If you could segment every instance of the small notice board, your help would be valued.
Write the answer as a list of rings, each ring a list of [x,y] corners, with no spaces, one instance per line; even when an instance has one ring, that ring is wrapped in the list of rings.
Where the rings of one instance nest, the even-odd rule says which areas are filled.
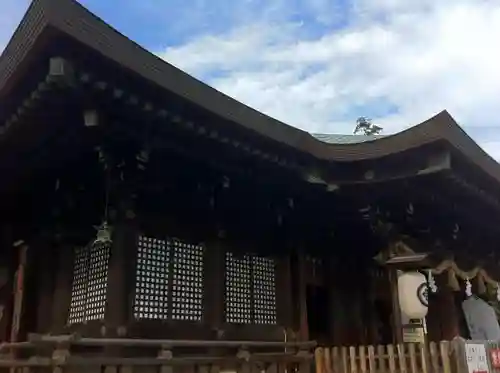
[[[490,373],[487,353],[484,344],[480,343],[465,343],[465,354],[468,373]]]

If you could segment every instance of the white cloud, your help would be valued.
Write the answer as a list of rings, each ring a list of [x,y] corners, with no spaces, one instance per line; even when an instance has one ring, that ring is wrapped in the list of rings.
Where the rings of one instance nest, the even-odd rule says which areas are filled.
[[[486,141],[481,143],[483,149],[492,157],[498,160],[500,160],[500,141]]]
[[[353,4],[345,28],[325,31],[313,38],[307,24],[280,21],[273,23],[252,22],[239,25],[222,34],[200,36],[183,45],[168,48],[159,54],[169,62],[201,78],[218,89],[268,114],[305,130],[328,132],[350,132],[357,115],[371,116],[389,132],[397,131],[421,121],[443,109],[448,109],[465,128],[500,126],[496,110],[500,103],[500,50],[495,46],[500,38],[500,2],[483,0],[421,0],[417,1],[397,0],[360,0]],[[314,4],[319,20],[331,2],[318,0]],[[389,106],[400,109],[395,113],[389,114],[380,108]]]

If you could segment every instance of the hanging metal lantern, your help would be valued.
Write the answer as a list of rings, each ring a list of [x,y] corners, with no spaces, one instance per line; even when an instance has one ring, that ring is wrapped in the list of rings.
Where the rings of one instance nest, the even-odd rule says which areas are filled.
[[[104,221],[101,226],[97,226],[97,233],[95,241],[94,239],[94,244],[98,244],[109,245],[112,243],[112,232],[111,228],[106,221]]]

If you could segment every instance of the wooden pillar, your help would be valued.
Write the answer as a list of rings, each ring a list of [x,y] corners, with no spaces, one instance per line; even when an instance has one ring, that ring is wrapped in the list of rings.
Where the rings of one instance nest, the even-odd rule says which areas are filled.
[[[129,313],[129,307],[127,283],[126,269],[127,265],[127,245],[129,242],[136,243],[136,237],[131,235],[126,222],[120,222],[113,225],[113,241],[111,245],[108,270],[108,281],[106,295],[106,306],[105,315],[106,335],[116,335],[119,327],[127,324]]]
[[[443,278],[446,276],[440,276],[437,281],[438,291],[435,295],[437,299],[436,303],[438,303],[439,320],[441,325],[441,340],[451,340],[455,337],[460,335],[459,320],[457,305],[455,301],[455,292],[447,284],[447,279]]]
[[[455,293],[447,284],[446,276],[436,276],[436,282],[438,290],[435,294],[431,294],[429,298],[429,311],[427,317],[427,323],[428,337],[430,341],[451,340],[455,337],[460,335],[459,321],[460,321],[458,312],[460,312],[456,303],[455,297]]]
[[[18,259],[18,263],[15,275],[15,279],[13,289],[14,299],[10,337],[10,342],[16,342],[22,339],[23,335],[26,330],[23,324],[23,315],[25,308],[25,302],[24,295],[26,282],[25,280],[27,265],[28,246],[23,243],[16,248]]]
[[[306,267],[306,258],[303,252],[300,251],[296,254],[298,255],[297,268],[298,286],[297,293],[298,291],[299,313],[299,336],[301,340],[308,340],[309,338],[308,316],[307,309],[307,290]]]
[[[336,261],[333,255],[329,255],[325,260],[325,267],[326,271],[325,275],[328,294],[329,321],[328,323],[329,327],[329,335],[330,343],[334,345],[339,342],[339,333],[341,330],[341,323],[339,319],[341,316],[339,308],[340,301],[338,292],[339,280],[336,269]]]
[[[36,331],[39,333],[48,333],[51,328],[51,318],[46,316],[51,314],[52,308],[54,289],[56,264],[53,260],[55,251],[53,246],[44,242],[40,242],[36,249],[37,250],[35,267],[36,305],[37,314],[36,317]]]
[[[0,342],[8,341],[9,337],[12,317],[13,305],[13,293],[12,291],[13,287],[13,283],[14,271],[10,268],[4,267],[1,269],[2,273],[0,275],[1,276],[0,299]]]
[[[125,198],[120,201],[115,222],[112,226],[113,232],[112,236],[113,240],[111,245],[108,272],[108,283],[106,295],[106,309],[105,314],[106,336],[124,336],[127,330],[127,327],[133,319],[133,293],[135,282],[135,276],[134,265],[137,254],[137,243],[138,231],[135,216],[130,199],[130,195],[124,195]]]
[[[149,159],[149,152],[144,149],[138,148],[136,142],[118,144],[111,139],[110,127],[102,127],[104,141],[100,148],[100,161],[103,167],[103,186],[106,191],[106,206],[103,206],[107,212],[112,235],[112,239],[109,256],[105,314],[104,318],[105,330],[104,335],[114,337],[123,337],[127,335],[129,326],[135,323],[133,308],[134,304],[136,274],[137,244],[139,232],[136,204],[139,187],[143,181],[142,177]]]
[[[61,334],[65,332],[65,328],[67,324],[71,299],[73,276],[74,262],[73,264],[74,254],[74,247],[69,245],[59,244],[54,247],[54,259],[57,264],[55,267],[55,280],[52,305],[52,318],[51,333],[56,334]]]
[[[359,334],[357,310],[357,276],[353,275],[357,269],[352,266],[351,259],[344,257],[332,257],[329,261],[327,277],[329,285],[329,300],[331,312],[331,331],[334,345],[340,346],[357,344],[358,334]]]
[[[365,296],[365,302],[366,332],[367,344],[372,345],[377,344],[378,336],[376,317],[376,310],[375,306],[376,292],[377,281],[376,270],[374,267],[370,266],[367,270],[367,279],[366,288],[368,292]]]
[[[0,238],[0,261],[1,265],[0,270],[0,342],[5,341],[9,339],[13,307],[13,291],[15,267],[14,249],[11,244],[10,238],[7,232],[2,232],[2,236]]]
[[[429,294],[429,306],[428,313],[426,318],[427,334],[428,341],[433,341],[437,342],[441,340],[442,331],[441,326],[442,326],[441,319],[441,304],[438,294]]]
[[[293,327],[292,316],[293,308],[292,299],[291,295],[292,291],[291,266],[291,260],[290,255],[285,254],[277,258],[276,271],[276,293],[277,315],[277,319],[278,323],[283,329],[288,330]]]
[[[398,278],[396,269],[389,268],[388,271],[389,283],[391,296],[392,306],[392,315],[391,320],[393,336],[393,343],[402,343],[403,341],[402,325],[401,312],[399,303],[398,288]]]
[[[203,288],[204,294],[204,318],[206,322],[212,329],[216,339],[223,338],[223,332],[222,328],[225,321],[225,306],[224,302],[225,286],[225,252],[224,245],[219,239],[210,244],[205,251],[204,255],[205,271]]]

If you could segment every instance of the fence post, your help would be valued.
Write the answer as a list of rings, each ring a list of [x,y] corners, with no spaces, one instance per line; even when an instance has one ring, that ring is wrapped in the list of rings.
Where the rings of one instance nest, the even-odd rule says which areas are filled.
[[[350,346],[352,347],[349,347],[349,351],[350,369],[350,373],[357,373],[358,368],[357,370],[356,352],[356,348],[354,346]]]
[[[389,369],[390,373],[395,373],[396,371],[395,356],[394,351],[394,347],[391,343],[391,345],[387,345],[387,350],[389,358]]]
[[[342,373],[348,373],[348,364],[349,364],[347,347],[343,346],[341,351],[342,353]]]
[[[315,369],[316,373],[324,373],[324,368],[323,353],[323,349],[322,347],[318,347],[315,351]]]
[[[375,373],[376,369],[375,355],[375,351],[374,346],[370,345],[369,347],[368,345],[368,353],[369,371],[371,373]]]
[[[332,352],[333,352],[331,348],[327,347],[325,347],[324,350],[324,359],[325,369],[325,373],[333,373],[333,369]]]
[[[340,360],[341,358],[339,353],[339,349],[338,347],[334,347],[332,350],[332,369],[333,369],[332,373],[343,373],[342,368],[342,364]]]
[[[429,373],[429,367],[428,350],[426,345],[422,343],[420,345],[419,343],[420,349],[420,355],[421,361],[422,373]]]
[[[442,361],[443,373],[451,373],[450,355],[449,342],[447,341],[441,341],[440,344],[440,353]],[[459,372],[454,372],[457,373]]]
[[[465,339],[460,337],[456,337],[450,342],[451,348],[451,355],[453,356],[451,365],[452,369],[455,373],[467,373],[468,369],[466,364],[465,351]]]
[[[407,373],[407,360],[406,356],[405,345],[403,344],[398,344],[397,347],[397,351],[399,360],[400,370],[401,373]]]
[[[379,368],[382,372],[386,371],[387,367],[386,360],[385,349],[384,345],[380,345],[378,346],[377,347],[377,352],[379,364]]]
[[[367,373],[366,367],[367,369],[366,362],[366,357],[365,350],[365,346],[360,346],[359,349],[359,358],[360,362],[359,366],[360,366],[361,373]]]
[[[415,343],[410,343],[408,348],[409,352],[411,373],[417,373],[417,367],[416,348]]]
[[[173,357],[173,354],[171,350],[170,346],[162,346],[161,349],[158,354],[158,359],[161,360],[162,364],[160,366],[159,372],[162,373],[172,373],[173,369],[169,362]]]
[[[430,342],[429,345],[430,359],[431,363],[433,373],[439,372],[439,357],[436,342]]]

